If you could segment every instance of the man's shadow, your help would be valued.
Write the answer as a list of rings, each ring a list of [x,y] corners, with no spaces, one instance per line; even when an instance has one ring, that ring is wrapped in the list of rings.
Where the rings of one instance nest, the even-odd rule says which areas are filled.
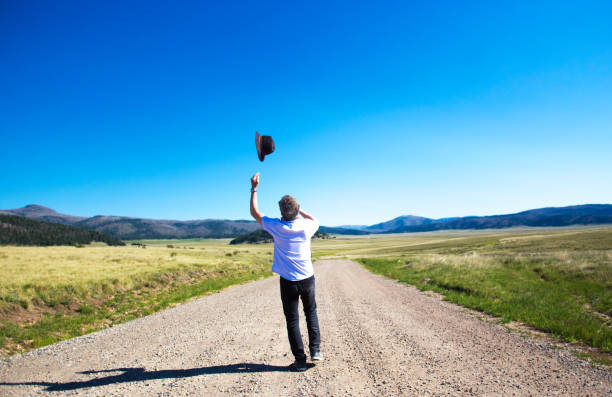
[[[292,371],[291,366],[276,366],[263,364],[245,363],[215,366],[187,369],[183,369],[148,371],[144,367],[130,368],[122,368],[94,371],[88,371],[78,372],[81,374],[95,374],[115,372],[121,372],[121,373],[93,379],[87,381],[57,382],[17,382],[13,383],[1,382],[0,386],[18,386],[23,385],[46,386],[45,391],[65,391],[86,388],[102,386],[111,384],[142,381],[164,379],[183,378],[203,375],[218,374],[246,373],[267,372],[288,372]],[[310,367],[314,366],[310,363]]]

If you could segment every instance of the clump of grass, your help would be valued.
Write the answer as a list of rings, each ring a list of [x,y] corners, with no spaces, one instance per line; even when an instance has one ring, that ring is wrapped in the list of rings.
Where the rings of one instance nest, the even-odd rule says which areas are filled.
[[[612,360],[610,355],[596,352],[584,352],[576,351],[575,354],[580,358],[584,360],[589,361],[595,365],[595,366],[600,365],[608,367],[612,367]]]

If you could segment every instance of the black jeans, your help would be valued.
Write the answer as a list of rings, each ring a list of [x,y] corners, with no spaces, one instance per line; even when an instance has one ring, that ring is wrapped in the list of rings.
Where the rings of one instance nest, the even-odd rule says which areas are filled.
[[[306,361],[306,357],[299,326],[299,315],[298,310],[299,298],[301,297],[307,325],[309,338],[309,346],[311,354],[315,351],[319,351],[320,347],[320,334],[317,314],[316,310],[315,289],[315,280],[314,275],[306,279],[298,281],[290,281],[280,277],[280,290],[284,314],[286,319],[288,336],[292,352],[296,360],[301,361]]]

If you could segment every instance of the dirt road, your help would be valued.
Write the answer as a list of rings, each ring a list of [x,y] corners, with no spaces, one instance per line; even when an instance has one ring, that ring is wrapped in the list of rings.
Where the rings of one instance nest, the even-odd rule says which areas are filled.
[[[593,368],[564,350],[553,349],[543,340],[524,337],[478,319],[461,308],[407,286],[371,274],[357,264],[347,261],[321,261],[316,264],[317,298],[325,361],[301,373],[290,372],[286,366],[292,362],[280,301],[278,277],[271,278],[232,288],[150,316],[0,361],[0,395],[74,394],[107,396],[114,395],[264,395],[268,396],[323,395],[541,395],[612,395],[612,374],[609,370]]]

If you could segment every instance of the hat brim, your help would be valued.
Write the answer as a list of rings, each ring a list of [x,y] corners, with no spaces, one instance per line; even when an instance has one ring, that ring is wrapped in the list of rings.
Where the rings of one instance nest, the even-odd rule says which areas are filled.
[[[259,159],[262,163],[264,161],[265,155],[263,152],[262,147],[262,136],[257,132],[256,131],[256,136],[255,138],[257,153]]]

